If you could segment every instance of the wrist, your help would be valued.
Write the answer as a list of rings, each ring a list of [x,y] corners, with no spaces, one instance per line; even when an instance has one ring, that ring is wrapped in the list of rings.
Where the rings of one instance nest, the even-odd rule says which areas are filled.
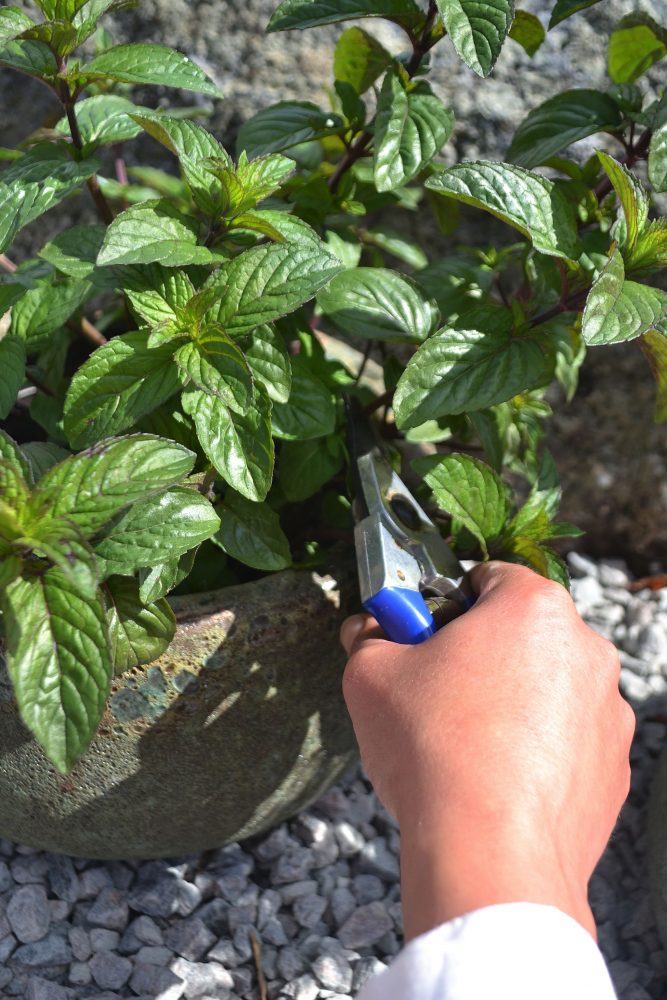
[[[538,826],[527,832],[524,822],[505,819],[492,821],[475,815],[464,820],[446,815],[438,821],[428,816],[401,824],[401,878],[405,935],[408,940],[456,917],[490,905],[513,902],[529,902],[555,906],[575,919],[595,938],[595,926],[587,898],[587,885],[569,876],[553,845]]]

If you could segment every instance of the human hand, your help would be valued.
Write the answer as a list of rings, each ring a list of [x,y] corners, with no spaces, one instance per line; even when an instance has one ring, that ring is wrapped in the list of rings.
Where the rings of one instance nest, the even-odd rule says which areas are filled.
[[[479,598],[472,609],[419,646],[403,646],[387,641],[372,618],[358,615],[342,624],[341,640],[349,656],[342,684],[366,770],[381,800],[400,822],[404,922],[408,939],[458,915],[495,903],[518,901],[549,903],[572,915],[595,937],[595,926],[587,899],[587,883],[610,835],[629,788],[629,750],[634,728],[634,713],[618,692],[619,660],[615,647],[585,625],[565,589],[520,566],[494,562],[476,567],[470,578]]]

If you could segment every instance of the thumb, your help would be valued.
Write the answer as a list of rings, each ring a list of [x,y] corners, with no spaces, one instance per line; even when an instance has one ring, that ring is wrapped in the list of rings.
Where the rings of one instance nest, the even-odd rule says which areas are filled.
[[[364,643],[370,639],[386,639],[385,635],[375,619],[369,615],[359,614],[347,618],[343,623],[340,630],[340,640],[348,658]]]

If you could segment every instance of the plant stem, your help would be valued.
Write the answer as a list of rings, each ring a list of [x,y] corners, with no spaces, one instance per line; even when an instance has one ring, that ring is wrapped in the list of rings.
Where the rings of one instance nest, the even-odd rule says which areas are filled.
[[[12,261],[4,254],[0,254],[0,266],[4,270],[9,273],[14,273],[17,269],[17,265]]]
[[[69,93],[68,84],[64,84],[61,94],[61,100],[69,123],[73,146],[80,154],[83,150],[83,143],[76,116],[74,103]],[[86,183],[102,221],[109,225],[114,219],[114,214],[109,203],[100,188],[97,176],[93,175]]]
[[[648,150],[652,133],[651,129],[647,128],[642,134],[634,147],[630,142],[627,154],[620,162],[627,167],[631,167],[637,160],[645,158]],[[597,186],[594,190],[594,192],[599,202],[612,190],[613,186],[609,178],[605,177]]]
[[[107,338],[88,320],[82,316],[79,327],[74,320],[70,320],[64,325],[78,336],[82,335],[97,347],[108,343]]]
[[[413,53],[405,68],[410,78],[416,73],[424,56],[440,38],[432,40],[430,37],[438,12],[435,0],[430,0],[429,8],[424,26],[418,38],[413,40]],[[362,132],[355,141],[350,145],[328,180],[328,185],[331,192],[335,192],[342,177],[355,162],[367,153],[367,149],[373,138],[373,133],[367,129]]]
[[[556,305],[532,318],[529,322],[529,327],[536,327],[563,313],[579,307],[585,300],[591,288],[588,287],[569,296],[565,297]]]

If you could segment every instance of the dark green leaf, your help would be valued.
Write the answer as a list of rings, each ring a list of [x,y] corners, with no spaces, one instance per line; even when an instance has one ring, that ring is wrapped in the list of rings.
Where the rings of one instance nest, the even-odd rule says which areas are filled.
[[[513,0],[436,0],[444,25],[460,58],[477,74],[484,77],[490,73],[500,53],[503,43],[512,23],[513,9]]]
[[[33,482],[37,483],[50,468],[69,457],[70,453],[58,445],[50,442],[43,442],[39,441],[29,443],[21,446],[21,450],[31,469]]]
[[[0,560],[0,604],[1,602],[1,592],[20,576],[23,569],[23,560],[17,555],[11,554],[5,555]],[[2,517],[2,504],[0,500],[0,535],[1,537]]]
[[[382,224],[375,224],[372,230],[364,231],[362,236],[364,243],[377,247],[416,269],[425,268],[428,264],[428,258],[420,246],[404,237],[390,226]],[[355,262],[351,263],[347,266],[357,266],[358,258]],[[419,276],[415,277],[419,280]]]
[[[64,324],[92,294],[93,288],[89,281],[72,279],[61,280],[53,273],[36,280],[33,285],[15,305],[12,310],[11,331],[26,342],[29,352],[40,345],[44,339]]]
[[[515,332],[512,314],[502,307],[488,306],[469,310],[452,326],[443,328],[427,340],[410,360],[396,388],[393,404],[397,422],[401,428],[415,427],[427,420],[447,415],[487,408],[547,381],[553,369],[553,360],[538,336]]]
[[[610,37],[608,51],[608,69],[611,79],[616,83],[634,82],[667,54],[667,29],[663,28],[648,15],[639,10],[622,17]]]
[[[280,152],[300,143],[322,138],[342,131],[344,127],[343,121],[339,116],[321,111],[316,105],[310,102],[287,101],[275,104],[259,112],[246,122],[240,129],[237,140],[237,152],[245,151],[250,159],[265,154]]]
[[[128,669],[151,662],[166,651],[175,633],[176,623],[174,613],[165,599],[146,605],[141,600],[137,582],[123,577],[112,577],[103,588],[107,607],[106,616],[114,671],[117,675]]]
[[[368,17],[383,17],[394,21],[407,27],[415,27],[424,21],[424,14],[412,0],[283,0],[271,18],[267,28],[267,32],[295,29],[301,30],[314,26],[333,23],[344,20]]]
[[[334,53],[334,80],[349,84],[357,95],[365,93],[392,61],[391,55],[375,38],[359,27],[353,27],[344,31],[337,42]]]
[[[501,535],[509,512],[508,491],[501,479],[491,468],[480,461],[463,454],[454,453],[446,456],[424,456],[414,461],[413,466],[431,489],[439,506],[457,520],[480,541],[485,556],[488,552],[488,544]]]
[[[84,150],[90,151],[101,145],[126,141],[135,137],[141,132],[141,128],[128,114],[140,110],[132,101],[117,95],[106,94],[94,96],[78,102],[75,106],[75,112]],[[67,136],[71,135],[68,118],[64,116],[56,127],[57,131]]]
[[[178,51],[161,45],[133,43],[113,46],[82,67],[81,72],[85,80],[108,79],[128,83],[163,85],[205,94],[214,97],[222,96],[217,87],[201,68]]]
[[[143,202],[128,209],[117,216],[107,229],[104,242],[97,259],[97,265],[137,264],[157,262],[169,267],[192,264],[209,264],[221,259],[205,247],[198,245],[200,226],[197,220],[180,212],[167,199],[157,199]]]
[[[287,243],[262,246],[251,249],[221,267],[208,284],[212,292],[219,290],[220,300],[208,318],[221,326],[230,336],[238,336],[258,326],[272,321],[294,310],[314,296],[317,291],[342,269],[339,260],[328,252],[323,244],[305,243],[300,244]]]
[[[344,450],[340,436],[330,436],[326,438],[319,438],[302,441],[286,441],[281,445],[278,467],[278,480],[285,496],[289,501],[299,502],[309,498],[326,484],[339,470],[343,462]]]
[[[648,160],[648,174],[649,180],[656,192],[667,192],[667,122],[654,131],[650,142]]]
[[[95,545],[96,554],[103,562],[106,577],[113,574],[131,575],[141,568],[179,557],[216,532],[221,523],[209,500],[196,491],[185,487],[177,487],[136,504],[107,523]]]
[[[65,516],[77,524],[88,538],[101,528],[116,514],[130,504],[140,502],[180,482],[192,470],[196,455],[177,443],[145,434],[138,434],[101,442],[96,446],[74,455],[47,471],[36,488],[31,506],[35,512],[46,511],[52,516]]]
[[[292,383],[290,396],[287,403],[275,403],[272,414],[273,432],[275,436],[289,440],[303,440],[322,437],[329,434],[334,430],[336,418],[336,409],[333,395],[326,385],[318,379],[307,359],[297,354],[291,359],[292,373]]]
[[[100,250],[106,230],[105,225],[81,225],[66,229],[42,248],[38,255],[62,273],[70,277],[81,279],[89,277],[95,270],[95,262]]]
[[[429,85],[424,81],[410,84],[403,70],[395,69],[386,74],[378,101],[374,145],[374,179],[378,191],[391,191],[413,179],[426,164],[430,163],[450,136],[454,125],[454,115],[433,93]]]
[[[173,359],[180,370],[182,382],[186,386],[191,382],[195,387],[218,397],[233,410],[243,412],[252,397],[252,377],[242,351],[229,339],[220,338],[213,340],[189,341],[178,349]]]
[[[347,268],[338,275],[317,296],[318,306],[341,329],[348,333],[370,339],[413,341],[419,343],[428,337],[439,319],[436,306],[411,279],[388,268]]]
[[[43,80],[51,81],[58,75],[58,65],[55,57],[48,45],[42,42],[28,39],[15,39],[0,44],[0,65],[20,71]]]
[[[43,748],[47,756],[59,771],[67,774],[90,744],[102,717],[110,688],[112,668],[104,610],[99,598],[84,599],[58,570],[50,570],[43,575],[16,579],[6,590],[3,603],[8,668],[22,720]]]
[[[282,530],[278,515],[266,504],[255,503],[230,490],[225,496],[223,503],[217,507],[220,518],[220,526],[214,540],[229,556],[254,568],[267,571],[275,571],[283,569],[291,565],[291,555],[288,541]]]
[[[257,327],[241,339],[241,343],[246,361],[250,367],[254,377],[264,386],[271,400],[277,403],[285,403],[289,398],[292,382],[290,358],[282,338],[271,325],[263,325]]]
[[[655,419],[658,424],[667,421],[667,336],[658,330],[651,330],[642,336],[641,345],[653,372],[656,382],[656,396]]]
[[[530,238],[537,250],[548,255],[576,259],[579,251],[575,222],[572,208],[554,184],[546,178],[514,165],[488,161],[478,161],[456,165],[433,176],[426,181],[426,187],[487,211],[513,226]]]
[[[531,58],[545,41],[545,32],[541,22],[535,15],[523,10],[517,10],[508,35],[520,45]]]
[[[159,600],[172,590],[189,575],[193,567],[196,554],[199,549],[195,548],[176,559],[154,564],[150,567],[141,569],[139,573],[139,597],[143,604],[147,605]]]
[[[182,400],[184,411],[193,419],[200,443],[206,455],[225,481],[250,500],[260,501],[265,499],[272,481],[274,456],[273,443],[271,435],[271,404],[267,395],[258,389],[252,403],[243,414],[238,414],[227,407],[221,399],[194,388],[189,388],[183,393]]]
[[[469,419],[483,447],[488,461],[492,468],[499,473],[502,469],[504,454],[504,445],[497,410],[493,409],[475,411],[469,414]]]
[[[507,153],[507,160],[524,167],[532,167],[543,163],[556,153],[578,140],[602,131],[617,132],[622,125],[622,116],[616,102],[606,94],[590,89],[577,89],[563,92],[546,101],[530,112],[516,131]]]
[[[168,345],[151,349],[147,348],[145,334],[140,331],[113,338],[108,344],[97,349],[75,374],[66,397],[64,426],[68,439],[73,447],[83,447],[132,427],[141,416],[148,413],[177,392],[180,386],[178,371],[172,360],[173,349]]]
[[[556,0],[551,16],[548,27],[550,30],[567,18],[580,11],[588,8],[600,2],[600,0]]]
[[[0,381],[0,418],[6,418],[13,407],[19,390],[24,383],[26,354],[24,341],[15,336],[6,336],[0,340],[0,370],[2,374]]]
[[[483,296],[491,290],[493,279],[493,270],[472,257],[461,255],[453,255],[437,259],[413,277],[422,289],[435,300],[440,310],[442,317],[451,322],[468,309],[476,305]]]
[[[592,345],[615,343],[631,340],[653,329],[658,322],[667,318],[667,292],[631,281],[626,280],[623,259],[619,250],[615,247],[606,266],[599,274],[588,296],[582,318],[582,337],[587,344]]]

